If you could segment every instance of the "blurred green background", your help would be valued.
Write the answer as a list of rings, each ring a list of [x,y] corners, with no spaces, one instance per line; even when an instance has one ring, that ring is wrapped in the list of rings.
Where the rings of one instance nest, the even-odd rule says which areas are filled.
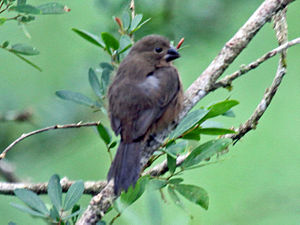
[[[190,219],[189,215],[172,204],[169,198],[166,204],[157,195],[157,199],[150,198],[147,194],[127,210],[115,224],[120,224],[207,225],[292,225],[300,224],[300,131],[300,77],[300,46],[293,46],[288,53],[288,72],[271,105],[259,123],[257,130],[251,132],[234,146],[221,162],[185,173],[185,183],[200,185],[208,191],[210,198],[210,206],[208,211],[184,200],[185,205],[194,217]],[[13,110],[33,109],[33,123],[16,123],[12,122],[0,123],[0,150],[4,148],[22,133],[50,125],[71,123],[81,121],[92,121],[101,119],[102,113],[93,113],[89,108],[59,99],[54,95],[55,91],[65,89],[82,92],[90,97],[94,97],[87,78],[88,67],[98,67],[98,62],[110,60],[100,49],[88,43],[71,31],[72,27],[84,29],[97,34],[104,31],[118,33],[112,15],[120,16],[128,5],[128,1],[95,0],[91,1],[63,1],[72,9],[69,14],[54,16],[40,16],[26,27],[33,38],[27,39],[17,23],[5,24],[0,27],[0,42],[9,40],[13,43],[27,43],[37,47],[42,54],[30,59],[43,68],[43,72],[38,72],[12,55],[0,49],[0,114]],[[185,36],[185,44],[190,46],[182,51],[182,58],[175,63],[181,75],[185,89],[195,80],[218,53],[221,48],[263,1],[206,0],[194,1],[165,0],[155,1],[139,0],[135,11],[153,19],[136,34],[137,39],[145,35],[155,33],[165,35],[177,42],[181,37]],[[36,182],[46,181],[55,173],[70,179],[94,180],[105,179],[109,164],[109,158],[102,142],[93,128],[76,129],[52,131],[29,138],[18,144],[8,155],[8,160],[16,166],[16,174],[27,181]],[[267,86],[271,83],[277,67],[278,57],[275,57],[239,79],[234,84],[233,91],[219,90],[202,100],[199,105],[206,106],[211,102],[223,100],[228,97],[239,100],[240,104],[235,109],[236,117],[219,119],[226,127],[237,126],[248,118],[260,100]],[[238,69],[240,65],[251,62],[277,45],[271,23],[267,23],[244,51],[225,73],[225,75]],[[6,224],[12,220],[19,225],[28,224],[44,224],[41,220],[34,219],[10,206],[8,202],[18,202],[17,198],[0,195],[0,224]],[[287,17],[289,26],[289,40],[300,36],[300,1],[290,4]],[[88,204],[90,197],[86,196],[80,201],[84,207]],[[35,5],[49,1],[31,0],[30,4]],[[109,222],[111,215],[104,218]]]

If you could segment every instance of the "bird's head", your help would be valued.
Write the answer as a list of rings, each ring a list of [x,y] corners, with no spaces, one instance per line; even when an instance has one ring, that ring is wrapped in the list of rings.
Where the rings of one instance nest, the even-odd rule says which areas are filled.
[[[180,57],[179,53],[177,52],[175,48],[170,46],[170,42],[165,38],[161,36],[157,35],[150,35],[143,38],[136,43],[132,48],[129,54],[136,57],[140,57],[144,60],[153,65],[157,67],[166,66],[173,60]]]

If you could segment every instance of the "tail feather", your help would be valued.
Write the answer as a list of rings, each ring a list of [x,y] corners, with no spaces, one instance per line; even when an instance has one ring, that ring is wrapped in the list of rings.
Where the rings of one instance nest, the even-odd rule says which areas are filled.
[[[141,146],[140,142],[125,143],[121,142],[119,146],[115,157],[110,168],[108,175],[108,180],[114,179],[114,191],[117,196],[123,190],[127,191],[130,185],[135,185],[139,177],[140,172],[141,168],[140,164],[141,152]]]

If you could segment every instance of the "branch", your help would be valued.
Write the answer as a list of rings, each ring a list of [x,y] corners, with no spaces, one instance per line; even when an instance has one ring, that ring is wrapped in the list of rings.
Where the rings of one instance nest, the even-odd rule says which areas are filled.
[[[96,121],[98,122],[90,122],[84,123],[80,122],[75,124],[57,125],[55,125],[44,128],[27,133],[22,134],[22,135],[8,146],[0,155],[0,160],[4,158],[5,158],[6,155],[8,151],[9,151],[18,143],[24,139],[33,135],[47,131],[52,130],[61,129],[76,128],[94,126],[98,126],[100,123],[100,121]]]
[[[24,188],[28,190],[30,190],[36,193],[37,194],[47,194],[47,190],[48,184],[47,182],[43,183],[32,184],[30,183],[14,183],[0,182],[0,194],[7,195],[14,195],[14,190],[20,188]],[[107,183],[106,181],[87,181],[85,182],[84,183],[84,194],[96,195],[97,194],[105,187],[106,187]],[[67,192],[69,188],[75,181],[69,181],[68,178],[64,177],[65,178],[62,178],[60,182],[62,187],[63,192]]]
[[[178,122],[187,114],[190,109],[210,92],[214,90],[214,86],[216,81],[223,73],[227,68],[248,44],[255,35],[262,27],[267,22],[280,10],[284,8],[294,0],[265,0],[262,4],[243,26],[226,44],[212,62],[196,81],[189,87],[185,94],[184,108],[180,114]],[[107,211],[111,205],[111,203],[116,197],[113,193],[113,184],[111,181],[99,194],[93,197],[88,207],[76,224],[79,225],[89,225],[96,224],[96,222],[100,220]],[[169,125],[171,126],[160,133],[156,134],[154,140],[148,142],[146,147],[142,150],[141,169],[146,164],[152,154],[160,145],[162,141],[175,126],[173,125]]]
[[[0,176],[2,176],[6,181],[10,183],[16,182],[20,181],[19,180],[15,174],[14,171],[14,167],[7,161],[2,160],[1,162],[0,160]]]

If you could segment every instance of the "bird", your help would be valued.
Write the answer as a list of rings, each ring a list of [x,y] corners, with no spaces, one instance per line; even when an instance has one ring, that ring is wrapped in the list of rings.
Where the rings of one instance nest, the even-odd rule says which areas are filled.
[[[182,84],[177,69],[172,65],[172,61],[180,57],[180,55],[176,49],[171,46],[168,39],[159,35],[149,35],[144,37],[133,45],[128,54],[120,64],[115,76],[108,90],[108,108],[111,126],[116,136],[120,135],[121,137],[117,152],[108,172],[107,181],[114,180],[114,192],[117,196],[123,191],[127,192],[130,186],[134,187],[140,175],[142,167],[140,162],[143,149],[147,139],[156,133],[167,127],[170,123],[175,122],[182,108],[183,96],[183,91]]]

